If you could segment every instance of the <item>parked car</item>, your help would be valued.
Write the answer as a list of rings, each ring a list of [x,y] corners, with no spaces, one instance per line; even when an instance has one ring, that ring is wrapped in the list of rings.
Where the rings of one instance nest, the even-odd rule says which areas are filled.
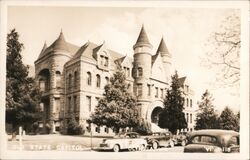
[[[141,138],[139,134],[135,132],[126,132],[128,133],[123,133],[119,134],[113,138],[107,139],[103,139],[103,141],[100,145],[100,148],[98,149],[105,150],[113,150],[114,152],[118,152],[121,150],[127,149],[130,150],[145,150],[146,146],[147,146],[147,142],[145,139]]]
[[[212,152],[216,153],[221,152],[228,153],[235,152],[239,152],[240,150],[239,143],[240,141],[238,132],[226,130],[198,130],[200,131],[195,131],[191,133],[190,134],[187,145],[184,148],[184,152]]]
[[[174,137],[174,141],[175,145],[178,145],[185,146],[187,142],[188,132],[183,131],[181,132],[180,132],[176,135]]]
[[[153,133],[145,138],[147,140],[148,146],[147,148],[158,149],[156,148],[163,147],[174,147],[174,143],[173,136],[171,132],[156,132],[154,133]]]

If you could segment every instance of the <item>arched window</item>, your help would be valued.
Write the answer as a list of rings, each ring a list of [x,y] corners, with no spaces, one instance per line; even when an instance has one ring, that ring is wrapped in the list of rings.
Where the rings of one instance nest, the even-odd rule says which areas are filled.
[[[192,107],[192,99],[190,99],[190,107]]]
[[[74,73],[74,88],[77,88],[77,84],[78,76],[78,72],[76,70]]]
[[[186,112],[186,116],[187,120],[186,118],[187,123],[189,123],[189,114],[187,113]]]
[[[107,85],[109,82],[109,77],[105,77],[106,83]]]
[[[140,66],[138,69],[138,77],[141,77],[143,74],[143,70]]]
[[[96,76],[96,87],[99,88],[100,88],[101,80],[100,75],[98,73]]]
[[[186,105],[188,108],[189,104],[189,101],[187,97],[186,102],[187,103]]]
[[[91,73],[89,72],[87,72],[87,84],[90,85],[91,85],[92,78],[91,77]]]
[[[68,83],[68,88],[71,88],[72,82],[72,76],[73,75],[69,74]]]
[[[60,71],[56,71],[56,88],[61,88],[61,75]]]

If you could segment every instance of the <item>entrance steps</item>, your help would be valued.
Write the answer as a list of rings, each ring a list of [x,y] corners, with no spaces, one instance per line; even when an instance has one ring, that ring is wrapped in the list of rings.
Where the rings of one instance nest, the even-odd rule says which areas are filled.
[[[151,123],[151,131],[154,132],[165,132],[168,130],[160,128],[157,124],[153,123]]]

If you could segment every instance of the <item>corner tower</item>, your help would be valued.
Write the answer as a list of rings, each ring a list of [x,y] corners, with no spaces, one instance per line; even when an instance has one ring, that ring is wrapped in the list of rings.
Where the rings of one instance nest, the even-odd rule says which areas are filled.
[[[137,104],[141,111],[141,117],[145,119],[146,119],[146,113],[147,107],[150,101],[150,97],[148,95],[148,84],[150,84],[151,70],[152,53],[151,55],[152,46],[149,41],[146,32],[144,28],[144,26],[142,26],[139,36],[134,46],[133,45],[134,53],[133,73],[134,83],[134,88],[133,88],[135,96],[137,97]]]
[[[170,81],[171,73],[171,69],[172,61],[171,63],[172,56],[168,50],[165,42],[163,36],[161,40],[161,41],[157,50],[156,54],[160,54],[162,58],[164,67],[165,73],[167,77],[167,81],[169,82]]]

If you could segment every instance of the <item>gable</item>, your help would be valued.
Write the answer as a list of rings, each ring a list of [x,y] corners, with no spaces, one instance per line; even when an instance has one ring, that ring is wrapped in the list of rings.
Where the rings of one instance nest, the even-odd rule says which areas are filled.
[[[154,64],[153,62],[152,67],[151,71],[152,71],[151,77],[158,80],[165,82],[167,82],[167,75],[166,77],[165,72],[162,59],[160,55],[160,54],[156,55],[155,54],[154,60]]]

